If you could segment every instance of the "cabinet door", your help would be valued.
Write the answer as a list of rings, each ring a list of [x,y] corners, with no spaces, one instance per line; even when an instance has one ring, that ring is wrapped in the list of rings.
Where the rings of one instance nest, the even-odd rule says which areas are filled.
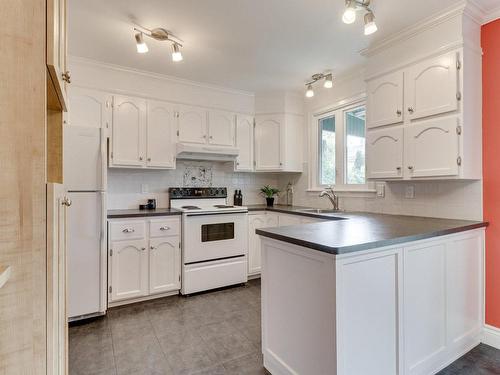
[[[235,117],[234,113],[227,112],[221,111],[208,111],[208,143],[212,145],[227,146],[234,146],[235,140]]]
[[[367,89],[368,93],[367,100],[367,127],[371,128],[384,125],[395,124],[403,122],[403,72],[396,72],[367,82]]]
[[[241,115],[237,115],[236,126],[236,146],[239,150],[239,154],[236,160],[235,170],[240,171],[253,171],[253,149],[254,145],[253,122],[253,117]]]
[[[283,119],[278,116],[256,119],[255,134],[255,153],[256,171],[277,170],[282,169],[281,146],[281,142]]]
[[[54,92],[61,109],[67,111],[67,105],[66,84],[69,79],[69,72],[66,71],[67,47],[66,34],[67,36],[66,17],[66,0],[47,0],[47,31],[46,29],[47,40],[46,46],[47,46],[46,56],[47,70],[50,76],[49,83]],[[50,97],[48,101],[50,106],[51,101]]]
[[[405,158],[407,166],[407,170],[410,177],[454,176],[458,174],[459,170],[458,160],[459,152],[458,118],[454,117],[448,117],[446,118],[435,118],[408,126],[405,130]]]
[[[266,227],[268,226],[266,222],[266,214],[261,214],[257,215],[249,215],[249,243],[248,266],[248,274],[256,274],[260,273],[261,269],[261,243],[260,236],[255,233],[256,229]]]
[[[146,111],[146,102],[142,99],[120,96],[113,97],[113,119],[111,143],[112,143],[111,166],[143,166],[145,162],[144,157],[144,135]]]
[[[150,245],[149,268],[150,272],[149,277],[149,293],[152,294],[172,291],[180,289],[180,257],[179,236],[169,237],[150,239]]]
[[[147,106],[147,117],[146,146],[147,154],[146,165],[149,167],[170,169],[175,167],[174,136],[174,111],[172,105],[168,103],[156,101],[148,101]]]
[[[71,87],[68,91],[69,110],[68,115],[68,123],[72,126],[77,126],[99,128],[107,128],[111,119],[111,102],[112,98],[110,94],[100,91],[75,87]]]
[[[265,227],[278,227],[279,225],[279,215],[275,213],[266,212],[266,223]]]
[[[457,110],[458,106],[457,94],[458,90],[457,55],[453,52],[431,59],[430,59],[415,65],[408,69],[406,76],[407,80],[406,84],[407,90],[406,98],[407,106],[407,114],[410,119],[415,119]]]
[[[144,296],[148,294],[148,256],[146,240],[138,240],[136,241],[120,241],[111,243],[110,254],[110,269],[111,273],[110,282],[111,291],[110,296],[110,301],[117,301]]]
[[[367,131],[366,153],[367,169],[367,174],[368,178],[403,178],[402,170],[403,162],[403,127],[396,127],[389,129]]]
[[[300,215],[296,215],[280,214],[279,217],[279,227],[293,225],[297,225],[302,223],[302,219]]]
[[[180,106],[177,115],[178,119],[177,123],[178,129],[178,142],[203,144],[207,142],[207,111],[201,108],[189,106]]]

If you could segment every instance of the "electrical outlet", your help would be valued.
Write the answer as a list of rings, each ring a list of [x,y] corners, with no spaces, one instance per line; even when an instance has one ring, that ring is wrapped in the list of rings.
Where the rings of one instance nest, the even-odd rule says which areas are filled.
[[[409,185],[405,187],[405,198],[408,199],[414,199],[415,197],[415,186],[413,185]]]
[[[383,198],[384,196],[385,198],[385,183],[376,183],[376,191],[377,197]]]
[[[149,188],[148,184],[141,184],[141,192],[144,193],[149,193]]]

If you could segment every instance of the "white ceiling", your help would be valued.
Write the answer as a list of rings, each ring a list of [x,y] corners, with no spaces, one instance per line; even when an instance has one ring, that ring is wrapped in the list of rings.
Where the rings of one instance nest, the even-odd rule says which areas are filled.
[[[379,31],[369,38],[363,35],[362,16],[352,26],[340,22],[345,0],[102,0],[69,0],[69,54],[76,56],[211,84],[255,92],[260,91],[298,89],[311,74],[331,69],[336,74],[340,74],[362,63],[363,59],[358,52],[374,41],[389,35],[454,4],[458,0],[372,0]],[[150,52],[146,54],[136,54],[133,26],[138,25],[148,28],[164,27],[184,40],[183,63],[172,63],[170,56],[170,46],[165,43],[146,39]]]

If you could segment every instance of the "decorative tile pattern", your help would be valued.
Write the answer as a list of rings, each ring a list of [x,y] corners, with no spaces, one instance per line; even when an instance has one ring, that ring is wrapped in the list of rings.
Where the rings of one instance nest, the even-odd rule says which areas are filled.
[[[213,175],[211,166],[203,166],[186,166],[184,170],[183,183],[183,187],[212,187],[212,175]]]

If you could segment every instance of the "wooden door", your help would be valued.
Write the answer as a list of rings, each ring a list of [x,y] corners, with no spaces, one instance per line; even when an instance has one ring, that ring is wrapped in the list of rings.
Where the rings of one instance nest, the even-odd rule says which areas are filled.
[[[382,77],[368,81],[367,86],[367,128],[371,128],[381,126],[400,123],[404,121],[403,100],[403,71],[387,74]]]
[[[282,150],[281,143],[283,120],[280,116],[267,116],[256,120],[255,131],[255,153],[256,171],[277,170],[282,169]]]
[[[171,169],[175,168],[175,153],[174,130],[174,111],[173,106],[169,103],[149,100],[147,104],[147,129],[146,133],[147,155],[146,165],[149,167],[158,168]]]
[[[399,126],[393,128],[367,131],[366,150],[367,172],[368,178],[403,178],[403,128]]]
[[[66,211],[72,202],[65,196],[65,191],[63,185],[59,184],[48,184],[47,187],[47,373],[57,375],[67,373],[68,341],[67,307],[66,288],[66,246],[67,242],[66,235],[66,225],[67,215]]]
[[[134,241],[119,241],[111,242],[110,255],[110,266],[111,275],[109,276],[110,284],[110,300],[114,302],[117,301],[144,296],[148,294],[148,256],[146,240],[136,240]]]
[[[459,135],[458,118],[453,116],[442,118],[434,118],[430,120],[419,122],[405,128],[405,158],[409,177],[456,176],[459,172],[459,164],[461,164],[459,157]]]
[[[408,69],[406,76],[406,84],[407,90],[405,98],[407,105],[407,115],[409,119],[416,119],[448,112],[454,111],[458,109],[458,78],[457,63],[458,57],[455,51],[444,55],[429,59],[414,65]]]
[[[180,257],[179,236],[172,236],[170,237],[158,238],[150,240],[149,261],[149,293],[152,294],[172,291],[180,289]]]
[[[121,96],[115,96],[113,99],[113,120],[111,142],[111,166],[141,166],[145,165],[144,145],[144,138],[146,115],[146,103],[143,99]]]
[[[190,106],[179,106],[177,114],[178,142],[189,143],[203,144],[207,143],[207,111],[202,108]]]
[[[208,112],[208,143],[212,145],[225,146],[234,146],[235,142],[235,117],[234,113],[227,112],[223,111],[216,111],[212,110]]]
[[[237,115],[236,124],[236,146],[239,150],[239,154],[236,160],[235,170],[240,171],[253,171],[254,147],[253,116]]]

